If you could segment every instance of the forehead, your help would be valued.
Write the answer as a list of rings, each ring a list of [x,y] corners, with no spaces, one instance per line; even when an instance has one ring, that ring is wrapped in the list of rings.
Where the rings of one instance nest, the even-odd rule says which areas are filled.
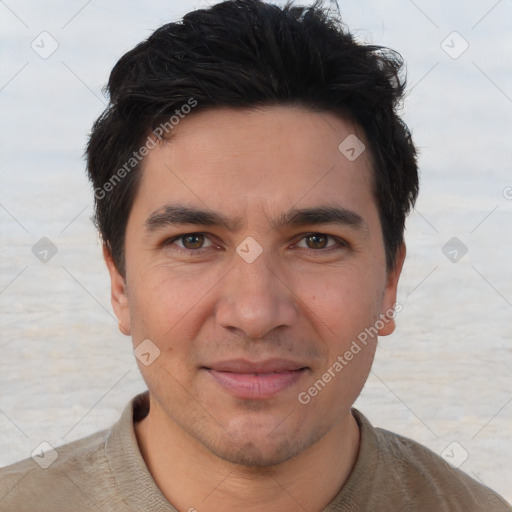
[[[170,139],[157,145],[146,157],[142,167],[142,176],[134,207],[141,208],[147,217],[171,201],[224,212],[244,222],[244,217],[272,213],[276,216],[293,207],[306,207],[329,203],[360,212],[361,217],[369,209],[375,209],[372,187],[372,169],[364,134],[358,126],[331,113],[321,113],[289,107],[268,107],[255,110],[216,109],[195,113],[185,118],[176,126]]]

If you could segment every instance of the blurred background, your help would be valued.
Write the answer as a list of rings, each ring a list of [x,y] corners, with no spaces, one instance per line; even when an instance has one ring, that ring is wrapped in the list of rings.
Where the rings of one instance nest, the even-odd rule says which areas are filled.
[[[408,220],[406,235],[408,254],[399,290],[400,311],[395,334],[380,340],[375,365],[356,406],[376,425],[415,439],[512,501],[511,471],[512,389],[511,383],[512,343],[512,104],[512,4],[511,0],[444,1],[438,0],[339,1],[343,20],[359,40],[398,49],[407,63],[408,95],[402,111],[420,151],[421,189],[417,207]],[[183,0],[101,1],[0,0],[0,467],[26,457],[45,440],[55,447],[112,425],[131,396],[145,389],[133,356],[130,339],[120,334],[110,304],[109,280],[92,220],[94,195],[85,175],[83,154],[90,127],[108,103],[102,92],[111,68],[123,54],[161,25],[209,3]]]

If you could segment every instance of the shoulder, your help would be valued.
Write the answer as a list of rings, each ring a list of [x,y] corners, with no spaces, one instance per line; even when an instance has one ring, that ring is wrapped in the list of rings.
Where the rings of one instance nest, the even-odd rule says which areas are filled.
[[[96,457],[101,454],[109,430],[102,430],[84,438],[62,445],[56,448],[42,447],[40,453],[34,453],[34,456],[4,467],[0,469],[3,484],[5,478],[11,478],[21,474],[25,474],[42,470],[46,473],[50,473],[58,471],[64,471],[77,465],[81,465],[92,457]]]
[[[511,511],[510,507],[498,494],[474,479],[464,472],[450,465],[440,456],[425,446],[411,439],[380,428],[376,428],[378,442],[386,456],[392,460],[394,469],[393,474],[397,484],[401,482],[410,482],[413,493],[409,496],[411,500],[416,500],[422,496],[424,500],[436,499],[444,508],[438,510],[463,511],[473,510],[500,511]],[[417,492],[417,498],[412,494]]]
[[[381,428],[374,428],[360,412],[356,410],[355,414],[362,433],[362,442],[365,435],[375,453],[372,457],[367,457],[371,462],[372,490],[382,503],[387,502],[394,505],[399,503],[411,510],[422,511],[435,510],[439,512],[469,512],[473,511],[500,512],[512,511],[511,507],[495,492],[478,482],[462,471],[450,465],[439,455],[420,443],[408,438]],[[384,506],[380,510],[387,510]]]
[[[111,428],[103,430],[76,441],[38,453],[34,453],[32,457],[0,469],[0,511],[8,512],[67,512],[71,509],[85,512],[102,510],[108,512],[129,509],[128,503],[133,496],[138,497],[137,486],[142,479],[151,486],[152,480],[139,451],[133,425],[134,419],[141,417],[148,411],[148,397],[146,392],[133,398],[125,407],[120,418]],[[157,494],[158,490],[155,485],[152,494]]]
[[[77,497],[81,494],[87,494],[88,489],[100,484],[100,474],[105,478],[108,474],[108,460],[105,453],[105,445],[109,430],[103,430],[84,438],[46,451],[41,450],[40,454],[35,453],[34,456],[0,469],[0,509],[11,511],[34,510],[47,500],[56,505],[69,506],[69,499]],[[80,490],[77,485],[87,487]],[[89,510],[86,506],[82,510]]]

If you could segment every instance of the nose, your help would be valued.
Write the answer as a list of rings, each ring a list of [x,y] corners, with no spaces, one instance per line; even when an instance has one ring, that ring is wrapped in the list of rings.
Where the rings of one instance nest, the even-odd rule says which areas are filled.
[[[216,318],[218,325],[233,331],[237,331],[247,337],[253,339],[262,338],[276,328],[295,325],[298,317],[297,299],[293,289],[293,285],[278,264],[272,260],[272,256],[264,251],[255,261],[248,263],[237,255],[234,256],[233,269],[223,278],[223,285],[220,290],[221,295],[216,308]]]

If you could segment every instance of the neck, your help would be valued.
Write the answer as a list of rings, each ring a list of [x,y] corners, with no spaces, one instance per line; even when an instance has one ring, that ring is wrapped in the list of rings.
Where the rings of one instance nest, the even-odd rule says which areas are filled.
[[[135,424],[135,432],[141,453],[154,480],[166,498],[177,510],[219,512],[227,510],[243,510],[249,512],[294,512],[298,510],[321,511],[331,503],[345,483],[357,459],[360,438],[358,425],[350,411],[327,434],[311,447],[283,464],[275,466],[260,468],[242,466],[225,461],[213,454],[169,419],[152,402],[149,414],[141,421]]]

